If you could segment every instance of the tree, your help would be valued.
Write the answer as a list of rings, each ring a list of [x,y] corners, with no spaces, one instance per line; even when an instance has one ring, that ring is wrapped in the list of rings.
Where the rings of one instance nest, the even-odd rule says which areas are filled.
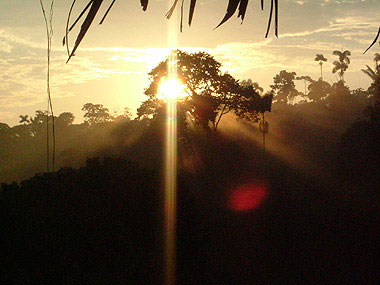
[[[321,72],[321,80],[323,80],[323,74],[322,70],[323,62],[325,62],[328,60],[322,55],[324,54],[316,54],[315,61],[318,61],[320,66]]]
[[[244,87],[252,86],[255,91],[260,94],[262,94],[264,90],[259,84],[258,82],[253,82],[252,79],[248,79],[246,80],[242,80],[240,83],[241,86]]]
[[[111,121],[113,118],[109,113],[109,112],[108,108],[106,108],[101,104],[97,104],[87,103],[85,104],[84,104],[81,110],[85,112],[84,117],[85,122],[90,123],[88,124],[93,125],[99,123],[103,123]]]
[[[28,124],[30,122],[29,117],[28,115],[24,115],[23,117],[23,115],[19,115],[20,120],[19,123],[27,125],[25,124]]]
[[[32,118],[30,118],[30,122],[33,124],[41,124],[46,122],[47,115],[47,111],[38,110],[36,111],[35,112],[35,116]]]
[[[64,112],[60,114],[57,119],[57,124],[62,125],[66,127],[70,126],[73,122],[75,118],[73,114],[70,112]]]
[[[186,86],[185,92],[189,95],[184,98],[183,102],[179,102],[178,107],[183,112],[187,112],[192,115],[194,122],[206,129],[209,129],[209,122],[213,125],[214,130],[216,130],[221,117],[230,111],[232,106],[231,96],[233,96],[231,91],[236,90],[238,84],[236,80],[228,74],[220,71],[221,64],[215,60],[212,56],[204,52],[200,52],[192,54],[180,51],[176,51],[177,76]],[[157,65],[149,74],[151,82],[149,87],[145,90],[145,94],[150,98],[143,103],[138,110],[138,118],[145,116],[158,115],[164,107],[165,103],[162,99],[156,98],[161,81],[168,77],[168,73],[167,69],[169,58]]]
[[[318,101],[327,96],[331,93],[331,86],[328,82],[321,80],[321,78],[317,81],[311,79],[308,88],[309,91],[307,95],[310,100],[314,101]]]
[[[347,50],[343,51],[341,51],[335,50],[334,52],[333,50],[333,55],[335,55],[339,57],[339,60],[333,62],[334,66],[333,71],[331,72],[336,73],[338,70],[339,72],[340,80],[343,81],[344,81],[344,73],[348,68],[349,63],[350,65],[350,61],[349,56],[351,56],[351,52]]]
[[[375,66],[375,68],[379,74],[380,71],[380,67],[379,63],[380,59],[380,55],[379,53],[375,53],[374,56]]]
[[[248,106],[244,106],[244,104],[252,104],[250,108],[253,112],[258,110],[258,103],[261,97],[252,86],[246,87],[242,86],[238,81],[229,74],[221,71],[221,64],[217,61],[209,54],[205,52],[189,53],[178,50],[176,52],[177,77],[184,83],[187,96],[178,102],[178,115],[183,117],[187,114],[191,116],[193,121],[198,125],[207,130],[211,127],[215,132],[223,116],[233,111],[238,115],[242,115],[244,109],[249,110]],[[163,79],[167,78],[168,74],[167,69],[169,58],[162,62],[149,73],[151,83],[145,91],[145,93],[149,98],[141,104],[137,111],[137,115],[139,119],[144,118],[160,117],[164,112],[165,101],[157,97],[159,86]],[[250,95],[253,98],[247,99]]]
[[[374,59],[376,66],[376,68],[379,64],[378,63],[380,60],[380,54],[379,53],[375,53],[374,55]]]
[[[274,77],[274,84],[270,86],[275,94],[274,98],[278,102],[284,103],[288,103],[289,98],[291,101],[297,94],[298,96],[298,92],[295,88],[295,84],[294,81],[296,77],[296,73],[294,72],[287,72],[286,70],[282,70],[281,72]]]
[[[257,122],[260,120],[258,116],[259,113],[263,114],[266,112],[271,112],[271,108],[273,97],[273,92],[268,92],[263,96],[259,95],[262,93],[263,89],[259,87],[257,82],[252,82],[250,79],[246,81],[244,79],[240,84],[241,87],[240,96],[234,111],[238,118],[247,120],[251,122]]]
[[[374,70],[367,65],[367,69],[362,69],[363,72],[369,76],[372,80],[373,81],[368,89],[368,92],[378,100],[380,100],[380,68],[378,68],[375,70]]]

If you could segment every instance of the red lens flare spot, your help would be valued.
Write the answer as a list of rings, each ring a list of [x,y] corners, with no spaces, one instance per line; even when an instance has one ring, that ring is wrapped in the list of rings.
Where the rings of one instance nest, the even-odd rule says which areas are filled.
[[[242,186],[232,191],[229,201],[229,208],[235,211],[241,212],[245,212],[253,210],[259,207],[263,202],[267,195],[267,191],[265,186],[259,185],[255,183],[250,183]]]

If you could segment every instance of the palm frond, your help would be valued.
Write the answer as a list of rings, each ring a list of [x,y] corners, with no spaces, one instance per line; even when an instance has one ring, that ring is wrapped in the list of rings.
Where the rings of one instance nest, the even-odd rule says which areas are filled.
[[[78,35],[73,49],[71,52],[67,61],[68,62],[74,54],[79,45],[83,39],[87,31],[91,25],[103,1],[104,0],[92,0],[91,2],[90,0],[91,7],[81,27],[80,31]]]
[[[143,11],[146,11],[147,9],[149,0],[140,0],[140,1]]]
[[[342,53],[342,52],[338,50],[334,50],[336,51],[333,51],[333,55],[339,56],[340,57]]]
[[[271,24],[273,11],[274,5],[274,0],[271,0],[271,3],[269,17],[267,27],[267,29],[265,37],[266,39],[268,36]]]
[[[365,71],[365,69],[361,69],[363,73],[364,72],[366,74],[374,81],[378,78],[378,76],[374,70],[367,65],[366,64],[367,68]]]
[[[100,22],[99,25],[103,24],[104,21],[110,11],[116,0],[113,0],[106,12]]]
[[[191,25],[195,9],[196,1],[197,0],[191,0],[190,4],[189,13],[189,19],[188,23],[190,27]]]
[[[74,56],[75,52],[79,46],[93,22],[94,19],[104,1],[102,0],[88,0],[86,5],[74,22],[69,29],[68,28],[74,5],[77,0],[73,0],[69,13],[67,21],[66,34],[63,40],[63,44],[67,46],[67,50],[69,57],[68,62],[72,56]],[[229,0],[226,13],[221,21],[216,28],[218,28],[232,17],[238,9],[238,18],[244,19],[246,15],[249,0]],[[278,0],[271,0],[270,12],[267,25],[267,29],[265,37],[268,37],[273,18],[274,16],[274,32],[276,37],[278,37]],[[69,32],[74,28],[79,21],[87,12],[87,14],[78,34],[72,51],[69,50],[68,37]],[[189,15],[188,23],[190,27],[192,23],[195,9],[197,2],[196,0],[190,0]],[[174,0],[174,3],[166,14],[168,20],[172,15],[178,4],[178,0]],[[99,23],[102,24],[105,20],[116,1],[117,0],[113,0]],[[143,11],[146,11],[148,6],[149,0],[139,0]],[[183,20],[183,10],[184,0],[182,0],[181,11],[181,20],[180,27],[182,32]],[[261,9],[264,10],[264,0],[261,0]]]
[[[239,11],[238,18],[241,17],[242,21],[244,20],[248,4],[248,0],[241,0],[239,8]]]
[[[175,0],[173,4],[169,10],[166,14],[167,15],[165,15],[167,19],[170,19],[175,9],[178,2],[178,0]]]
[[[240,0],[229,0],[228,7],[227,6],[227,11],[224,17],[221,21],[216,27],[215,29],[219,27],[224,23],[230,19],[236,11],[239,5]]]
[[[372,49],[372,47],[377,41],[380,35],[380,26],[377,33],[377,34],[374,40],[370,45],[364,52],[363,54],[365,54],[371,47]]]

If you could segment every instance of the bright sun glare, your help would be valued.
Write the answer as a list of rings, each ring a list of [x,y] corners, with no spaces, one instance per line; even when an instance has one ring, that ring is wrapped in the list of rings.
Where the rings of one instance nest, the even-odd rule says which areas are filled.
[[[171,78],[167,79],[167,78],[162,79],[159,85],[158,93],[157,97],[160,99],[167,100],[167,101],[174,100],[178,100],[183,98],[187,96],[186,92],[185,91],[186,86],[177,78],[173,77],[175,78]]]

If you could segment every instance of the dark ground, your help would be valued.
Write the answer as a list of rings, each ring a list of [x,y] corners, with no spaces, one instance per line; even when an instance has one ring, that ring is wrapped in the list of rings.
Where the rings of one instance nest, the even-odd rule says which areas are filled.
[[[195,171],[180,170],[178,188],[178,263],[177,278],[179,284],[243,284],[266,283],[328,283],[375,284],[379,281],[377,255],[378,250],[377,231],[379,221],[377,209],[379,194],[376,182],[372,187],[356,185],[349,181],[324,183],[305,176],[269,155],[264,155],[257,150],[247,152],[244,148],[231,141],[219,139],[208,142],[208,148],[199,153],[204,166]],[[19,184],[2,185],[0,196],[0,216],[2,227],[1,280],[5,283],[68,283],[72,282],[95,283],[159,284],[163,281],[162,262],[163,189],[159,169],[142,169],[138,164],[122,158],[88,159],[87,166],[77,170],[66,168],[54,173],[37,175]],[[231,191],[240,185],[264,180],[268,192],[266,198],[258,208],[245,212],[233,211],[227,207]]]

